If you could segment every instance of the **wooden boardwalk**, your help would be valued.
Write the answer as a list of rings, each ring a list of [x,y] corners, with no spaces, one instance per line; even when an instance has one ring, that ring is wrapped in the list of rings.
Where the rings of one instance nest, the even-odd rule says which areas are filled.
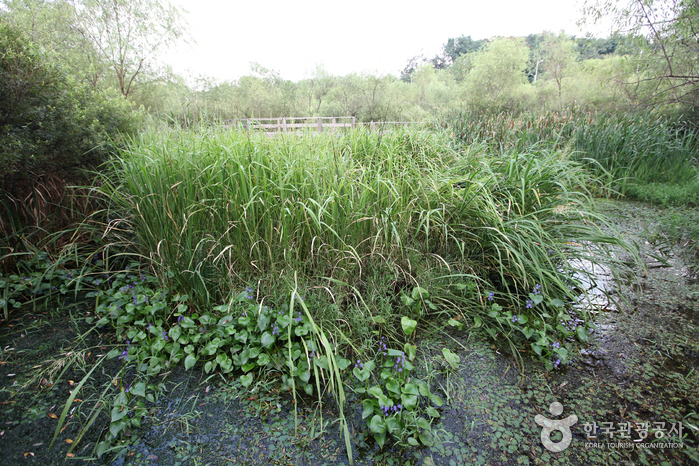
[[[225,128],[244,130],[248,131],[269,133],[271,134],[293,132],[306,132],[321,133],[325,131],[334,131],[345,128],[349,129],[363,127],[375,131],[377,130],[384,131],[389,127],[402,126],[408,127],[416,122],[379,122],[357,123],[355,117],[349,116],[344,117],[292,117],[270,118],[239,119],[223,120],[222,123]]]

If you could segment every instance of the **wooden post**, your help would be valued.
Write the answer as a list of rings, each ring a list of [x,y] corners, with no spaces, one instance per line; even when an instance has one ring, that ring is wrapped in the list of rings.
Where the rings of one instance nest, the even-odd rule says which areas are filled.
[[[247,119],[246,122],[247,128],[249,131],[253,131],[251,120],[252,119]]]
[[[283,126],[283,131],[285,132],[287,131],[287,127],[286,118],[283,118],[282,122]]]
[[[355,126],[355,118],[353,115],[351,118],[351,127],[354,128]]]
[[[280,131],[281,129],[281,121],[278,117],[277,119],[277,131]]]
[[[374,132],[376,128],[376,124],[373,120],[370,124],[371,131]]]
[[[321,134],[323,130],[322,121],[322,120],[320,116],[317,121],[317,126],[319,134],[320,132]]]

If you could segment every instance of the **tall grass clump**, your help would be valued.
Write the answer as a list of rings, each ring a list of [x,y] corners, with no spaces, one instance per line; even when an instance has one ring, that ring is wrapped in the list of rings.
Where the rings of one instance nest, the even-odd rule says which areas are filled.
[[[564,147],[568,136],[573,128],[573,123],[586,116],[580,111],[575,109],[557,112],[549,112],[541,114],[517,114],[509,112],[479,112],[469,109],[462,109],[458,111],[446,113],[437,119],[434,125],[447,131],[459,145],[468,146],[475,144],[485,146],[491,154],[499,154],[516,149],[521,150],[544,144],[548,147],[560,149]]]
[[[104,185],[115,206],[113,222],[120,224],[123,219],[134,234],[129,240],[142,255],[152,260],[164,279],[190,291],[199,305],[207,305],[220,300],[241,284],[260,276],[278,276],[293,270],[343,279],[362,275],[364,267],[374,260],[396,264],[416,238],[437,253],[445,242],[444,232],[436,218],[442,204],[429,188],[430,182],[454,157],[453,153],[441,151],[435,136],[406,133],[390,137],[379,137],[360,132],[344,137],[329,137],[282,139],[253,138],[234,132],[212,134],[206,133],[148,134],[132,144],[113,165],[114,183]]]
[[[145,134],[130,144],[113,163],[110,177],[105,179],[102,189],[112,202],[106,234],[108,249],[122,245],[149,261],[164,284],[190,296],[190,306],[201,309],[222,302],[249,283],[258,283],[258,293],[267,294],[279,283],[289,284],[294,271],[306,287],[327,290],[336,311],[331,320],[361,320],[396,324],[408,310],[399,297],[421,286],[430,289],[433,306],[422,305],[414,318],[434,311],[459,313],[472,320],[463,310],[475,312],[482,307],[484,290],[494,290],[513,303],[537,283],[553,295],[572,298],[575,272],[566,258],[571,255],[593,255],[581,242],[614,243],[594,226],[588,189],[593,182],[581,163],[570,161],[566,152],[554,150],[513,151],[502,157],[493,157],[478,149],[457,152],[444,134],[403,131],[380,135],[362,131],[341,134],[269,139],[230,132],[191,132]],[[471,292],[454,294],[454,285]],[[363,306],[357,293],[365,294],[368,302]],[[374,319],[373,313],[383,313],[383,319]]]

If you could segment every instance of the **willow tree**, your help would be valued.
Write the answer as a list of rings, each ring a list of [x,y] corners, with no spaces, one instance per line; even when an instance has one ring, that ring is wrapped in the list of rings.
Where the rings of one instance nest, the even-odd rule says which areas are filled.
[[[156,0],[75,0],[75,22],[80,33],[84,38],[98,53],[100,58],[107,63],[117,81],[118,89],[125,98],[129,96],[139,75],[149,72],[154,72],[158,54],[184,36],[186,30],[182,18],[181,11],[172,5]]]
[[[637,86],[643,82],[652,81],[652,92],[645,98],[645,103],[655,105],[662,102],[677,103],[690,108],[696,107],[699,102],[699,0],[588,0],[584,7],[585,21],[597,21],[603,18],[612,18],[617,32],[638,38],[637,45],[640,49],[636,57],[638,64],[637,69],[646,71],[629,81],[628,85]]]
[[[57,58],[71,69],[71,74],[95,87],[114,87],[125,97],[131,96],[136,83],[147,75],[160,75],[158,55],[171,45],[186,35],[186,28],[181,11],[164,0],[0,0],[0,16]]]
[[[563,79],[572,76],[575,67],[576,51],[576,43],[569,37],[562,33],[557,35],[550,33],[545,33],[544,38],[540,46],[542,50],[542,63],[543,69],[546,73],[556,84],[558,92],[559,104],[562,104],[562,87]]]
[[[514,107],[516,99],[522,94],[525,84],[525,73],[529,52],[528,48],[522,39],[516,38],[497,38],[485,46],[475,57],[473,61],[473,68],[467,78],[467,86],[470,98],[476,106],[481,107],[499,108]]]

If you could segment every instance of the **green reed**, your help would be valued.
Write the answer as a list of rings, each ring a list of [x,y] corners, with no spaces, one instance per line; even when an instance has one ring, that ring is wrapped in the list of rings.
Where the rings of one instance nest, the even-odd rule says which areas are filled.
[[[680,123],[672,122],[653,112],[597,115],[573,110],[535,115],[516,115],[507,113],[481,114],[465,111],[442,117],[438,125],[448,130],[462,144],[481,144],[494,154],[534,147],[541,148],[570,150],[574,159],[585,162],[596,176],[604,180],[608,186],[624,195],[631,184],[659,183],[682,184],[696,180],[698,161],[696,156],[699,140],[695,131]]]
[[[615,243],[596,228],[588,190],[595,182],[581,163],[571,161],[565,151],[541,148],[535,145],[494,158],[476,144],[468,151],[455,151],[447,135],[404,131],[382,134],[357,131],[343,134],[268,138],[231,132],[148,133],[132,142],[115,162],[102,187],[113,203],[109,216],[115,226],[107,237],[110,247],[122,242],[150,261],[163,282],[191,295],[193,306],[210,306],[250,281],[274,282],[287,279],[295,272],[319,287],[341,282],[362,290],[378,276],[416,285],[428,283],[436,277],[464,274],[483,277],[484,283],[516,296],[537,283],[544,284],[549,294],[570,295],[572,272],[566,258],[572,255],[592,255],[569,245],[583,241]]]

